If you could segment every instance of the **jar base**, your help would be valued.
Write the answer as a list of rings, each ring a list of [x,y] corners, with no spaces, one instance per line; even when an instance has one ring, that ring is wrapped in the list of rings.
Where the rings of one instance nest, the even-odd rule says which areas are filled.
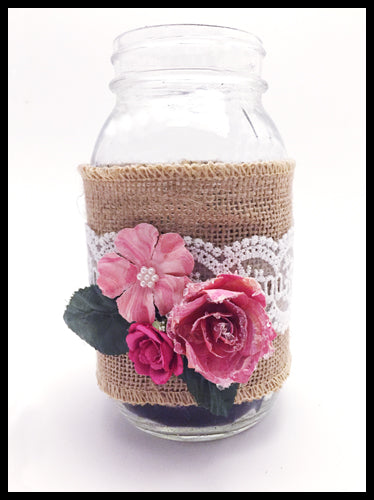
[[[183,407],[170,407],[146,405],[142,406],[138,405],[134,406],[117,401],[121,412],[129,422],[140,430],[157,437],[170,440],[189,442],[211,441],[230,437],[247,430],[259,422],[268,412],[272,406],[275,398],[273,393],[261,399],[239,405],[234,405],[228,417],[217,417],[211,414],[207,410],[195,406]]]

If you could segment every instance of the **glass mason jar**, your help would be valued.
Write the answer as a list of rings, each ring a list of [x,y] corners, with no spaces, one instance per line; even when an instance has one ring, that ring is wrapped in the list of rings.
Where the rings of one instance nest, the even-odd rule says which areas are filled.
[[[268,86],[261,76],[261,66],[265,53],[262,43],[256,36],[241,30],[217,26],[183,24],[144,27],[123,33],[115,39],[112,60],[116,76],[109,85],[116,97],[116,102],[97,139],[90,163],[97,168],[118,165],[179,164],[183,162],[200,162],[202,170],[208,162],[229,164],[279,162],[287,160],[286,150],[277,128],[262,106],[261,98]],[[161,437],[180,440],[211,440],[236,434],[254,425],[268,412],[279,391],[268,391],[265,395],[233,405],[228,416],[216,416],[204,408],[194,405],[132,404],[119,400],[120,409],[132,423],[142,430]]]

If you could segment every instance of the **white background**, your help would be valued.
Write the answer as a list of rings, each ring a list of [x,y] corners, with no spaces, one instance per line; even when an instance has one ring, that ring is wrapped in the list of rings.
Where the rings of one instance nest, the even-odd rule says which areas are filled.
[[[55,8],[9,9],[9,460],[9,491],[302,491],[362,491],[366,489],[365,266],[365,10],[348,8],[241,8]],[[73,291],[88,284],[81,182],[75,166],[89,161],[96,137],[115,100],[107,85],[114,75],[110,60],[113,39],[123,31],[147,25],[166,23],[206,23],[240,28],[259,35],[267,52],[263,67],[263,76],[270,86],[262,101],[282,134],[289,153],[297,162],[294,185],[295,253],[291,343],[293,362],[291,373],[272,412],[254,428],[229,439],[205,443],[177,443],[148,436],[124,421],[110,399],[95,386],[95,352],[67,328],[61,317]]]

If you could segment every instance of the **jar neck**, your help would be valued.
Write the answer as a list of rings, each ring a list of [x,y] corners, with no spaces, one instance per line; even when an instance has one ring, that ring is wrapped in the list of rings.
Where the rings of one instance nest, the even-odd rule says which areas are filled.
[[[116,75],[109,86],[116,95],[119,103],[124,102],[128,96],[139,97],[143,99],[166,96],[182,96],[186,94],[200,93],[205,90],[218,91],[229,99],[245,95],[251,99],[260,100],[261,95],[267,88],[266,82],[261,79],[262,60],[265,54],[261,41],[252,34],[232,28],[202,25],[163,25],[142,28],[124,33],[115,39],[112,61]]]
[[[184,102],[186,98],[191,97],[204,99],[209,94],[211,97],[216,96],[227,101],[233,101],[237,100],[249,102],[255,105],[261,104],[262,93],[267,90],[267,83],[260,79],[250,78],[243,79],[230,77],[225,82],[221,79],[217,79],[217,75],[212,76],[206,75],[199,75],[199,78],[193,79],[183,78],[182,80],[171,78],[170,73],[161,78],[153,78],[148,80],[135,78],[119,80],[110,86],[116,97],[117,106],[130,105],[138,106],[140,101],[147,101],[155,99],[162,100],[162,98],[173,99],[173,102]]]

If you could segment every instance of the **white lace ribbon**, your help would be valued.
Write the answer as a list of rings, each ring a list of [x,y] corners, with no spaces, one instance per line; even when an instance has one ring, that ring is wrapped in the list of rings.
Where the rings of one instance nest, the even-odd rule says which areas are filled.
[[[202,239],[185,236],[186,247],[194,257],[195,263],[194,271],[190,277],[193,281],[202,281],[224,273],[231,273],[255,278],[260,284],[266,296],[266,310],[275,330],[280,334],[284,334],[289,325],[291,290],[293,255],[292,249],[293,237],[293,228],[292,228],[278,240],[263,236],[252,236],[223,247],[215,247],[212,243],[203,241]],[[115,251],[114,241],[118,233],[112,232],[98,235],[86,224],[89,277],[90,284],[95,284],[97,277],[97,263],[106,253]]]

